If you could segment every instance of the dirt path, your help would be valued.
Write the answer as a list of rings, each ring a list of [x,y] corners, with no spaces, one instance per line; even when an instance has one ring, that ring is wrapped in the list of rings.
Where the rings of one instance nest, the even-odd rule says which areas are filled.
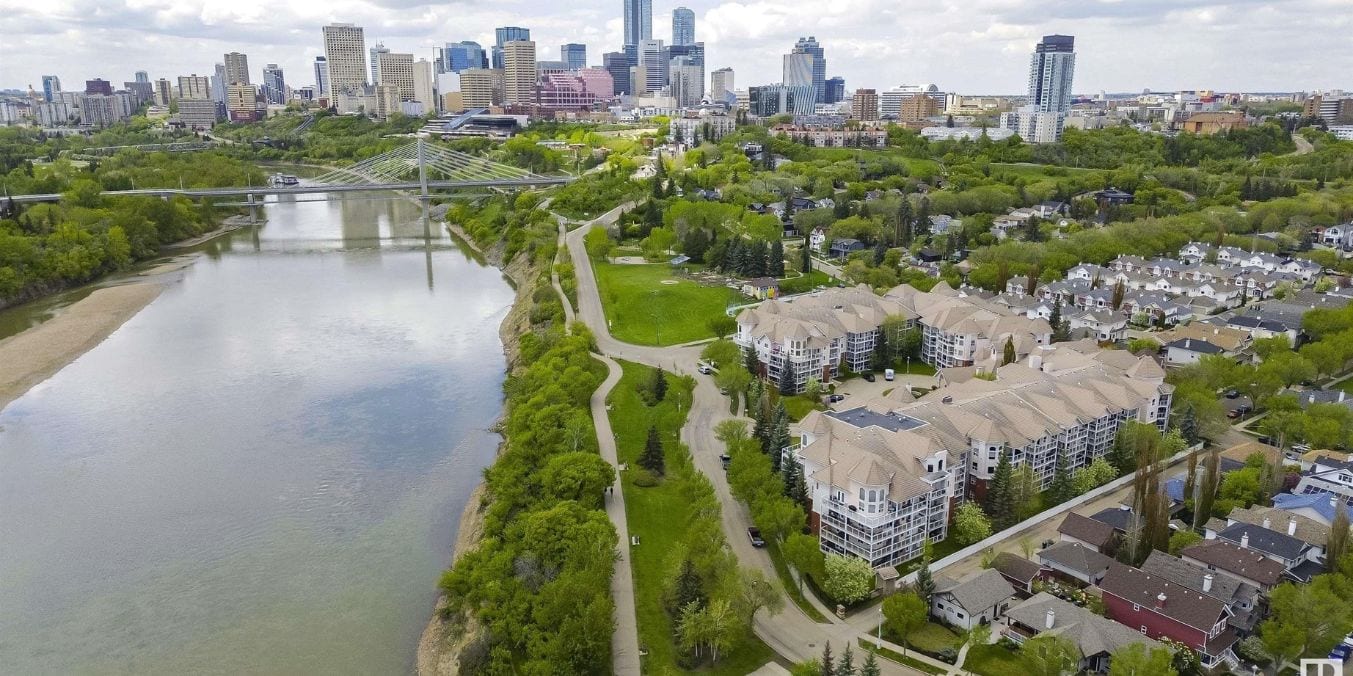
[[[0,410],[33,387],[46,380],[102,341],[159,295],[164,287],[158,283],[138,283],[99,289],[50,320],[0,342]]]

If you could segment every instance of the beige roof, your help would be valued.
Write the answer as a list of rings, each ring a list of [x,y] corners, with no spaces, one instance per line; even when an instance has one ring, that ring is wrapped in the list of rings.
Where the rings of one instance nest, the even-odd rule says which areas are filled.
[[[1198,321],[1184,325],[1179,325],[1168,331],[1160,333],[1157,338],[1163,344],[1167,344],[1176,340],[1184,339],[1205,340],[1229,352],[1236,351],[1249,342],[1250,336],[1248,332],[1225,326],[1205,324]]]
[[[773,342],[782,343],[791,339],[806,340],[809,347],[824,347],[833,340],[851,333],[864,333],[878,329],[886,317],[893,315],[915,318],[915,313],[898,301],[876,295],[867,287],[862,285],[853,288],[829,289],[817,293],[784,300],[769,300],[739,313],[737,320],[740,325],[750,325],[752,335],[769,337]]]
[[[1327,544],[1331,528],[1316,520],[1280,509],[1256,505],[1250,508],[1236,507],[1226,517],[1230,520],[1259,526],[1287,534],[1290,523],[1288,519],[1295,520],[1296,526],[1293,537],[1310,544],[1323,547]],[[1264,524],[1267,518],[1269,524]]]
[[[861,428],[813,410],[801,422],[799,427],[812,431],[819,438],[798,451],[799,456],[820,468],[810,478],[840,489],[849,489],[852,483],[863,486],[888,487],[890,500],[900,502],[930,492],[930,486],[919,478],[925,473],[921,460],[941,450],[930,438],[906,430],[892,431],[873,426]]]

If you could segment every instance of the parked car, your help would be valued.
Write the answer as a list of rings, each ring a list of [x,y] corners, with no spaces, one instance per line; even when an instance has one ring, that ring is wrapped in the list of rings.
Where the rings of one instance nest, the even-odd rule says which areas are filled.
[[[1234,399],[1239,396],[1239,392],[1235,389],[1230,389],[1225,392],[1224,396],[1229,399]]]
[[[876,379],[874,373],[864,373],[862,377],[865,381],[870,382],[875,382]]]
[[[720,459],[723,469],[727,470],[731,462],[731,458],[728,454],[724,454],[720,455]]]
[[[1348,660],[1351,654],[1353,656],[1353,648],[1346,644],[1340,643],[1333,648],[1328,655],[1328,659],[1336,659],[1342,662]]]
[[[765,546],[765,542],[760,533],[759,528],[754,526],[747,529],[748,535],[752,545],[755,547],[760,548]]]
[[[709,375],[712,371],[711,367],[707,364],[704,363],[700,363],[697,370],[700,374]]]
[[[844,394],[831,394],[828,398],[828,403],[836,403],[844,400],[845,396]]]
[[[1242,411],[1239,409],[1234,409],[1227,412],[1226,416],[1231,419],[1237,419],[1242,415]]]
[[[885,369],[884,375],[885,381],[893,381],[895,377],[895,372],[893,368]]]

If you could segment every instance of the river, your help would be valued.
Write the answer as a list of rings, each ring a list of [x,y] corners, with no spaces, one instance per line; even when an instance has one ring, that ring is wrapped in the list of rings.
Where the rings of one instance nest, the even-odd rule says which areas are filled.
[[[500,413],[504,362],[497,330],[514,296],[500,272],[470,258],[436,225],[427,228],[416,205],[399,199],[354,198],[330,202],[275,202],[266,207],[267,224],[232,232],[198,247],[200,257],[150,305],[92,350],[0,411],[0,672],[20,674],[120,673],[391,674],[411,672],[418,638],[433,608],[438,576],[448,561],[460,512],[496,448],[497,437],[487,429]]]

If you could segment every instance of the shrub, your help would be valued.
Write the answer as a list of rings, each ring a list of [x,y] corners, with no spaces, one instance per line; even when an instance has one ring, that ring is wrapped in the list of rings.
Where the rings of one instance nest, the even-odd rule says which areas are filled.
[[[630,467],[629,472],[632,485],[642,488],[652,487],[658,485],[658,479],[649,471],[641,467]]]

